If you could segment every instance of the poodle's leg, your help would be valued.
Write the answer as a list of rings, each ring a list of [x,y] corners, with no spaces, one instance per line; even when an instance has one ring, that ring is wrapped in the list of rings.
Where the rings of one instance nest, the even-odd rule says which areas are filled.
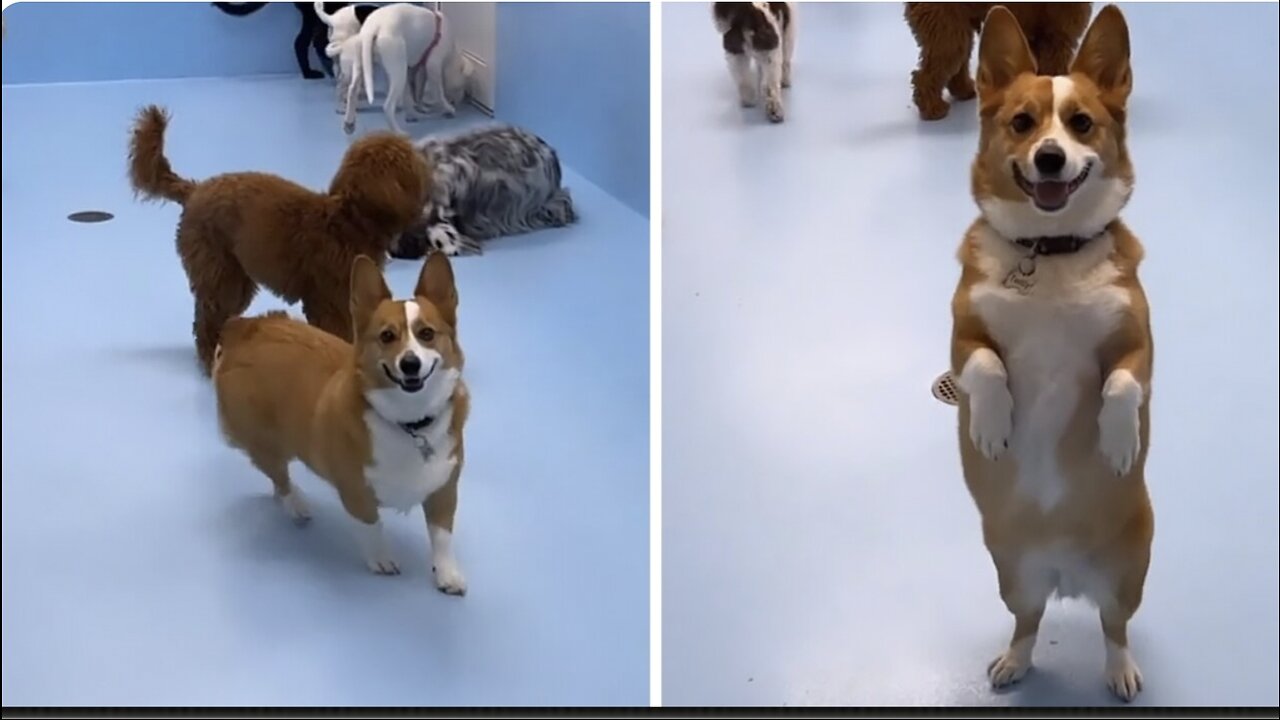
[[[962,61],[958,69],[948,82],[947,89],[953,99],[959,101],[966,101],[972,99],[976,96],[976,90],[970,70],[971,58],[974,38],[972,34],[967,34],[965,44],[961,53]]]
[[[745,107],[753,107],[757,101],[757,80],[753,77],[750,57],[744,52],[727,52],[726,58],[730,73],[737,87],[741,105]]]
[[[760,79],[765,99],[765,108],[768,119],[772,122],[779,123],[783,121],[785,115],[781,91],[782,85],[783,51],[776,47],[773,49],[755,53],[755,60],[760,72]]]
[[[1076,40],[1074,36],[1053,29],[1044,31],[1031,39],[1030,46],[1037,60],[1037,68],[1038,74],[1051,76],[1066,75],[1076,51]]]
[[[303,298],[302,304],[303,314],[312,326],[325,331],[347,342],[353,341],[354,335],[350,313],[345,302],[339,302],[336,296],[339,292],[344,299],[349,293],[344,289],[332,288],[328,294],[313,293]]]
[[[383,106],[384,112],[392,129],[398,133],[405,134],[398,122],[396,115],[399,107],[405,104],[405,96],[408,68],[406,57],[407,53],[404,40],[396,36],[379,36],[377,48],[389,81],[388,90]]]
[[[195,300],[195,314],[193,329],[198,357],[206,374],[210,373],[215,352],[223,326],[228,319],[244,312],[256,293],[257,286],[240,265],[238,259],[221,245],[218,238],[210,238],[180,228],[178,242],[179,253]]]
[[[936,120],[944,118],[949,113],[950,105],[943,97],[943,89],[961,70],[962,64],[966,64],[973,42],[973,27],[953,9],[940,4],[911,3],[907,15],[907,20],[920,48],[919,67],[912,73],[913,99],[922,120]]]

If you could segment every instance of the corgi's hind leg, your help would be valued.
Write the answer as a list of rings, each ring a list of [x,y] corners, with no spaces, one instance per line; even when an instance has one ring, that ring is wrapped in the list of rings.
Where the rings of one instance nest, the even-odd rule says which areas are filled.
[[[1149,565],[1152,523],[1149,513],[1137,519],[1122,538],[1125,542],[1124,550],[1111,554],[1119,561],[1110,569],[1116,581],[1114,602],[1107,600],[1099,602],[1099,613],[1105,640],[1105,671],[1107,684],[1112,693],[1125,702],[1131,702],[1143,688],[1143,675],[1130,650],[1127,634],[1127,625],[1142,602],[1145,580]]]
[[[992,556],[996,567],[1001,597],[1015,619],[1015,626],[1008,647],[988,665],[987,674],[993,688],[1002,688],[1020,681],[1030,670],[1039,627],[1047,601],[1052,591],[1048,578],[1032,577],[1019,568],[1021,557],[1020,553],[1008,553],[992,551]]]
[[[273,484],[276,499],[280,501],[287,515],[298,525],[305,525],[311,520],[311,513],[309,504],[303,494],[291,481],[288,468],[288,460],[273,453],[248,451],[252,464],[267,476]]]

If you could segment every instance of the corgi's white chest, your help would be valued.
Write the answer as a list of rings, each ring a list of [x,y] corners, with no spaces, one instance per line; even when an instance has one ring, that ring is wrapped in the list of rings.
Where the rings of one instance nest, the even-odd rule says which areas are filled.
[[[1110,242],[1067,256],[1038,258],[1029,292],[1004,286],[1004,279],[1022,257],[1017,253],[995,253],[985,261],[989,281],[971,289],[971,302],[999,349],[1008,374],[1014,409],[1010,450],[1018,465],[1018,488],[1046,511],[1060,500],[1066,488],[1058,460],[1057,448],[1084,391],[1101,393],[1103,380],[1098,357],[1099,346],[1114,332],[1129,301],[1128,292],[1114,284],[1119,272],[1107,258]]]
[[[457,462],[455,440],[449,432],[453,411],[448,410],[433,420],[430,426],[411,433],[400,426],[390,423],[370,409],[366,414],[366,421],[370,430],[372,462],[366,469],[366,480],[375,493],[380,506],[406,512],[419,505],[447,482]]]

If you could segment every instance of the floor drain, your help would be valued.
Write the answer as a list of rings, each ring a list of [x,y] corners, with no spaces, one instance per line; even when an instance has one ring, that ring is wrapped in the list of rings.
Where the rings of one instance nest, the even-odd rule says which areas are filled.
[[[946,404],[954,406],[958,405],[958,393],[952,373],[948,371],[944,373],[935,380],[932,386],[932,393],[936,399]]]
[[[67,218],[71,221],[79,223],[96,223],[105,222],[113,219],[115,217],[111,213],[100,211],[81,211],[70,214]]]

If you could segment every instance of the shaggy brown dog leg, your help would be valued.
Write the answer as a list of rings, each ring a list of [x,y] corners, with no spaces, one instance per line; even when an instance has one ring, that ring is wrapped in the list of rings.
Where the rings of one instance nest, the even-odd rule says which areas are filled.
[[[957,15],[958,11],[942,3],[907,3],[906,18],[920,49],[919,67],[912,74],[913,100],[923,120],[936,120],[944,118],[948,114],[950,105],[942,96],[943,88],[959,74],[968,75],[967,63],[973,43],[973,29],[967,20]]]
[[[210,373],[215,350],[224,324],[230,318],[243,313],[256,293],[257,285],[243,270],[235,257],[204,237],[188,231],[179,230],[178,249],[195,301],[195,317],[193,328],[198,356],[206,374]]]
[[[352,327],[350,311],[347,307],[335,305],[328,295],[316,294],[303,298],[302,304],[303,312],[310,325],[330,333],[348,342],[354,341],[354,331]]]
[[[1051,76],[1066,75],[1076,49],[1076,37],[1055,32],[1048,32],[1032,39],[1030,45],[1037,60],[1038,74]]]
[[[955,101],[966,101],[972,99],[976,96],[976,89],[970,71],[970,62],[973,44],[973,35],[967,35],[963,53],[963,60],[958,71],[952,76],[947,85],[947,90]]]

